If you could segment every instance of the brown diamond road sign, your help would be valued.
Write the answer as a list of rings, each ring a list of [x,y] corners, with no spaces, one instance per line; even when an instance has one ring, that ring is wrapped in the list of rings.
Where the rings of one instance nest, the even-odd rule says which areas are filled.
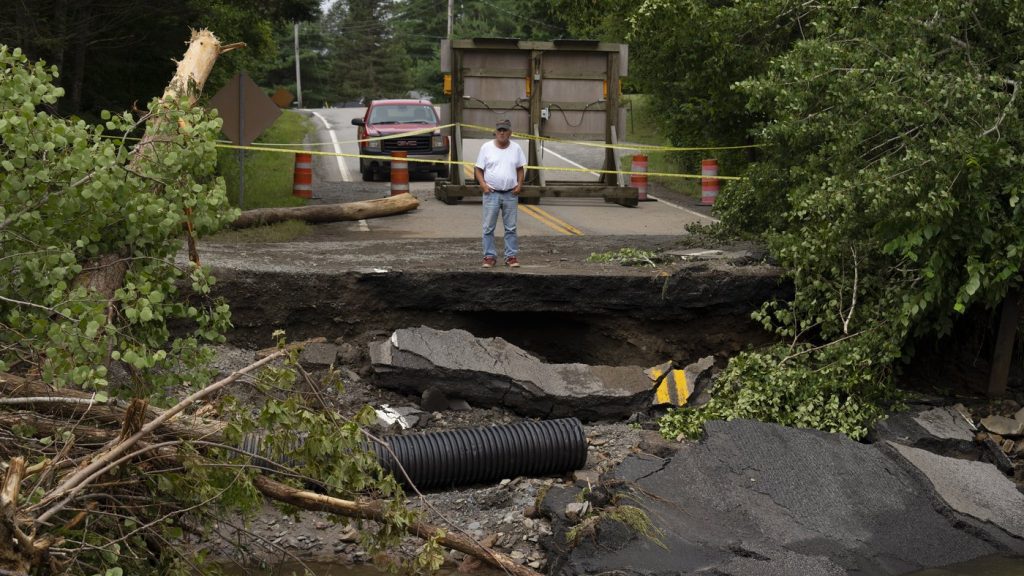
[[[280,116],[281,110],[252,80],[247,74],[240,73],[212,97],[208,104],[208,108],[216,108],[223,120],[222,132],[235,144],[249,145]]]
[[[271,97],[274,103],[280,108],[288,108],[295,99],[294,95],[286,89],[279,87]]]

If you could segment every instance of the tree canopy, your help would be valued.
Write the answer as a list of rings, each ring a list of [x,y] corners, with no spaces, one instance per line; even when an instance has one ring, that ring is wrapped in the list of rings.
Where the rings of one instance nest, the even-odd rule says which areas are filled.
[[[784,0],[719,8],[720,17],[747,23],[751,30],[774,22],[775,30],[788,30],[789,45],[764,33],[764,50],[770,57],[761,71],[732,85],[732,100],[745,104],[749,132],[763,148],[741,184],[727,188],[720,197],[723,221],[739,230],[765,234],[773,253],[796,285],[792,301],[766,305],[758,317],[789,343],[770,352],[741,356],[727,375],[735,385],[772,382],[759,399],[808,410],[803,424],[817,425],[825,412],[835,416],[823,426],[861,436],[870,417],[863,404],[882,398],[896,362],[913,354],[914,344],[922,337],[948,334],[957,318],[971,308],[991,309],[1022,281],[1024,215],[1020,204],[1024,129],[1019,88],[1024,70],[1024,8],[1013,2],[913,1],[864,5],[838,1],[809,5]],[[808,384],[796,398],[774,395],[801,378]],[[813,390],[835,391],[806,402]],[[751,415],[748,405],[728,415]],[[854,412],[865,417],[843,420]]]
[[[319,14],[319,2],[315,0],[169,0],[158,2],[143,0],[17,0],[0,3],[0,43],[19,48],[32,60],[42,60],[57,67],[61,74],[54,81],[67,92],[55,105],[64,114],[98,113],[102,109],[126,109],[161,93],[165,82],[173,74],[174,62],[167,55],[179,53],[189,28],[210,28],[228,42],[246,42],[247,48],[226,58],[214,73],[210,86],[215,89],[243,68],[258,76],[278,55],[273,31],[288,22],[315,19]]]

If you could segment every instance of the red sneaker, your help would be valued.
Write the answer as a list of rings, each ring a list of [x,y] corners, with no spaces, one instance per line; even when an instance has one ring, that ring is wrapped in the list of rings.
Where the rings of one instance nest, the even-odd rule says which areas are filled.
[[[491,268],[495,266],[496,262],[496,258],[491,256],[487,256],[483,259],[482,268]]]
[[[516,268],[520,267],[517,257],[513,256],[506,258],[505,265],[512,268]]]

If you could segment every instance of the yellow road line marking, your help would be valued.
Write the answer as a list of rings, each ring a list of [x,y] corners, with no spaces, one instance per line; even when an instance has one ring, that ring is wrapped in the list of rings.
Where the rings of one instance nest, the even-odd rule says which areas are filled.
[[[573,234],[576,235],[584,235],[582,231],[569,224],[556,216],[534,205],[530,205],[530,208],[548,217],[556,223],[563,227]]]
[[[656,394],[656,404],[672,404],[678,406],[686,405],[690,392],[685,373],[683,370],[671,370],[664,378],[657,387]]]
[[[556,232],[566,235],[572,235],[572,232],[571,232],[552,221],[545,218],[546,213],[538,213],[531,210],[531,206],[520,204],[519,206],[522,211]]]
[[[532,205],[528,205],[520,204],[520,208],[529,215],[556,231],[566,235],[582,235],[582,232],[562,222],[549,213],[542,210]]]
[[[581,236],[585,234],[582,231],[557,217],[535,206],[520,203],[520,207],[529,215],[556,231],[566,235],[576,235]],[[464,166],[464,171],[467,177],[470,178],[476,177],[474,171],[468,166]]]

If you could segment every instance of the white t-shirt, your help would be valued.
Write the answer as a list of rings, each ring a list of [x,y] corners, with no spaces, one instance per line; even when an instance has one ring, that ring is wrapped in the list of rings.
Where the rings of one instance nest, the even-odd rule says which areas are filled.
[[[508,146],[504,149],[498,148],[492,139],[481,146],[475,166],[484,170],[484,180],[491,189],[505,191],[513,189],[517,184],[517,168],[527,165],[527,160],[521,148],[517,143],[510,141]]]

